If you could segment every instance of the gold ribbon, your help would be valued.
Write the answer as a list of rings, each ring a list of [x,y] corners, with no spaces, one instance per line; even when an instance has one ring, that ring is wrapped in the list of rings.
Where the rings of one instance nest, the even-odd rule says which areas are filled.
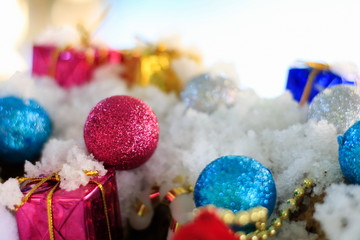
[[[178,187],[174,188],[167,192],[167,193],[162,200],[162,204],[163,203],[167,205],[171,203],[178,197],[182,195],[191,193],[194,191],[194,187],[191,185],[187,187]],[[170,229],[172,232],[176,232],[177,231],[181,228],[181,224],[178,222],[172,217],[171,218]]]
[[[312,69],[309,75],[305,86],[299,103],[301,107],[302,106],[305,105],[307,102],[310,96],[311,91],[315,77],[322,71],[331,69],[329,68],[331,67],[327,64],[318,63],[314,62],[305,62],[305,65],[311,68],[313,68]]]
[[[87,28],[81,23],[77,24],[77,28],[80,38],[81,45],[84,49],[85,54],[85,58],[87,62],[90,66],[94,65],[95,61],[95,49],[91,45],[91,36],[96,29],[97,29],[104,19],[108,14],[110,7],[107,7],[96,20],[91,27]],[[53,52],[51,58],[51,65],[49,70],[48,75],[54,78],[55,77],[56,69],[57,62],[61,53],[67,50],[74,49],[70,44],[62,48],[56,48]],[[109,49],[105,48],[99,48],[99,64],[104,63],[107,58],[109,54]]]
[[[57,63],[61,54],[65,51],[68,51],[75,48],[70,45],[60,48],[55,48],[51,55],[51,64],[48,73],[48,75],[54,78],[55,78],[55,75],[57,67]],[[85,58],[86,62],[91,66],[95,65],[96,51],[94,48],[90,47],[86,47],[84,50]],[[99,64],[103,64],[105,62],[109,55],[109,49],[105,48],[98,48],[99,56]]]
[[[160,186],[156,184],[152,186],[149,196],[150,201],[152,206],[156,206],[159,202],[160,196],[160,191],[159,193],[160,187]],[[149,212],[149,210],[147,206],[142,202],[138,199],[136,199],[134,205],[133,204],[134,209],[138,216],[142,216]]]
[[[188,194],[192,192],[193,192],[193,186],[188,186],[190,187],[178,187],[174,188],[167,192],[163,199],[162,198],[162,203],[168,205],[174,201],[175,199],[181,195]]]
[[[171,231],[175,233],[176,232],[181,228],[181,226],[179,222],[178,222],[173,218],[171,218],[170,226],[169,227]]]
[[[60,184],[61,180],[58,172],[46,177],[23,177],[17,178],[20,184],[25,182],[26,185],[37,182],[37,183],[22,199],[22,203],[15,208],[16,211],[20,209],[28,200],[39,188],[43,184],[49,181],[53,181],[57,183],[53,186],[50,190],[47,196],[47,212],[48,222],[49,234],[50,240],[55,240],[54,231],[53,216],[52,205],[52,201],[53,195],[56,190]],[[94,180],[90,180],[90,183],[94,183],[99,187],[104,207],[104,212],[106,220],[108,235],[110,240],[112,239],[111,235],[110,222],[108,214],[108,209],[106,201],[105,190],[102,184]],[[98,176],[98,171],[83,171],[88,176]]]
[[[174,201],[175,199],[181,195],[186,194],[192,193],[194,189],[191,185],[187,187],[177,187],[172,189],[168,191],[161,201],[162,202],[159,201],[160,193],[159,191],[160,189],[159,185],[154,185],[151,190],[151,193],[149,194],[149,198],[151,202],[153,207],[160,203],[167,205],[168,205]],[[143,216],[145,214],[149,211],[145,204],[143,203],[138,199],[135,200],[134,209],[138,216]],[[181,226],[174,218],[171,218],[170,229],[174,232],[178,230]]]
[[[166,45],[161,44],[157,45],[153,45],[149,43],[145,43],[145,49],[141,51],[137,50],[126,50],[122,51],[124,55],[125,73],[131,84],[137,84],[144,87],[151,84],[156,86],[166,93],[173,92],[179,94],[183,88],[183,84],[171,66],[173,60],[177,59],[183,56],[186,56],[200,63],[200,58],[192,54],[187,54],[175,49],[168,49]]]

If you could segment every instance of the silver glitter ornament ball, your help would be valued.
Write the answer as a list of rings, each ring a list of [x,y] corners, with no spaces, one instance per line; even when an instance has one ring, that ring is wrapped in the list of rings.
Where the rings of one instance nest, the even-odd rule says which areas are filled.
[[[237,99],[237,95],[239,90],[235,83],[226,77],[222,75],[218,75],[202,74],[194,78],[187,83],[181,95],[183,102],[189,107],[202,112],[210,113],[216,110],[220,105],[224,105],[230,107],[235,104]]]
[[[310,105],[308,115],[308,119],[325,120],[335,125],[338,134],[342,134],[351,126],[360,119],[360,93],[358,87],[352,86],[338,85],[331,88],[326,89],[315,97]]]

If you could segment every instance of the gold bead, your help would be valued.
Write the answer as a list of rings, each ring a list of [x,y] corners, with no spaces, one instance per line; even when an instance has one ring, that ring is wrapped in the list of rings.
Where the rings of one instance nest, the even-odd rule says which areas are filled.
[[[240,212],[235,215],[235,220],[234,218],[235,223],[240,224],[238,225],[243,225],[243,226],[248,224],[250,221],[250,214],[247,212]]]
[[[276,229],[274,227],[270,227],[268,231],[269,232],[269,236],[275,236],[277,233]]]
[[[261,208],[258,213],[259,221],[265,221],[267,220],[268,210],[267,208]]]
[[[211,204],[207,205],[205,207],[206,210],[211,211],[215,211],[217,209],[215,205]]]
[[[246,240],[247,237],[245,232],[244,232],[238,231],[240,232],[236,232],[235,235],[241,240]]]
[[[264,240],[268,239],[268,236],[267,231],[262,231],[257,234],[258,239],[263,239],[261,240],[266,239]]]
[[[242,240],[246,240],[247,238],[246,234],[241,234],[243,235],[238,235],[239,239]]]
[[[280,228],[282,226],[282,222],[281,218],[275,218],[272,223],[272,225],[276,228]]]
[[[230,210],[226,210],[222,212],[221,215],[222,220],[227,224],[232,224],[234,221],[234,217],[235,219],[234,213]]]
[[[295,188],[294,194],[294,198],[297,199],[301,198],[303,196],[305,192],[303,188],[301,187],[296,189]]]
[[[259,219],[258,212],[256,211],[252,211],[250,214],[250,218],[251,222],[255,222],[259,221]]]
[[[255,223],[257,230],[262,231],[264,231],[266,228],[266,223],[264,222],[256,222],[256,225]]]
[[[296,207],[296,200],[292,198],[287,200],[287,204],[291,205],[289,207],[290,210],[294,210]]]
[[[268,236],[266,232],[264,233],[262,233],[261,238],[261,239],[266,240],[268,239]]]
[[[309,188],[313,187],[314,183],[313,182],[310,178],[305,178],[302,185],[304,188]]]
[[[250,240],[259,240],[257,236],[256,237],[255,233],[249,233],[248,235],[247,233],[247,238],[245,239]]]
[[[289,209],[281,209],[280,212],[280,218],[283,220],[285,220],[289,218]]]

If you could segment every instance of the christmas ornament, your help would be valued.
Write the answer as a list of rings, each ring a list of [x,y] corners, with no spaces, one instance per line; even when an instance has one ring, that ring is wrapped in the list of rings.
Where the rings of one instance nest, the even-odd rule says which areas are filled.
[[[92,109],[87,118],[84,129],[84,137],[86,146],[89,152],[92,153],[97,160],[102,161],[107,165],[116,167],[123,170],[132,169],[137,167],[144,163],[151,157],[157,146],[159,135],[159,131],[158,122],[156,116],[148,105],[141,100],[130,96],[112,96],[101,101]]]
[[[255,207],[262,206],[268,209],[270,216],[274,208],[276,200],[276,187],[271,172],[258,162],[251,158],[243,156],[223,156],[210,163],[201,173],[196,183],[194,191],[194,199],[197,207],[203,206],[211,204],[215,206],[232,210],[235,213],[242,210],[247,210]]]
[[[236,84],[229,79],[221,75],[213,76],[209,74],[203,74],[194,78],[187,83],[182,93],[181,92],[181,97],[185,104],[189,107],[202,112],[210,113],[216,110],[220,105],[224,105],[230,107],[235,104],[237,98],[238,90]]]
[[[359,156],[360,150],[360,121],[358,121],[345,132],[343,136],[338,136],[339,152],[339,160],[340,166],[344,176],[350,183],[355,184],[360,184],[360,154]]]
[[[325,89],[341,84],[354,85],[355,83],[354,81],[350,81],[335,72],[330,65],[314,62],[297,62],[294,66],[289,69],[287,82],[286,89],[291,92],[295,100],[299,102],[303,106],[306,102],[310,103],[316,95]]]
[[[212,205],[208,205],[204,207],[197,208],[194,212],[195,216],[195,221],[183,227],[178,224],[178,229],[180,229],[175,235],[175,237],[183,237],[182,239],[188,239],[197,238],[202,239],[195,226],[199,225],[200,228],[202,224],[198,224],[199,220],[198,219],[206,213],[211,213],[214,218],[216,217],[228,226],[233,226],[231,230],[229,227],[228,231],[234,231],[234,226],[238,227],[240,226],[249,226],[249,224],[255,224],[256,230],[252,231],[245,231],[243,227],[237,231],[236,236],[240,239],[252,239],[265,240],[276,235],[283,225],[283,221],[288,219],[294,213],[299,211],[299,206],[304,204],[305,195],[310,195],[313,189],[314,185],[313,181],[309,178],[305,178],[302,183],[301,186],[295,189],[293,194],[293,198],[288,199],[281,209],[279,210],[278,217],[272,219],[269,225],[267,225],[268,215],[268,209],[264,207],[257,207],[249,209],[245,211],[239,211],[235,213],[229,209],[219,208]],[[217,234],[218,230],[211,233]],[[215,229],[215,225],[211,230]],[[210,235],[208,239],[212,239]]]
[[[52,124],[47,112],[34,100],[25,100],[12,96],[7,96],[9,97],[0,98],[0,161],[11,163],[22,163],[26,160],[32,160],[40,154],[44,144],[48,139],[52,131]]]
[[[326,120],[330,123],[334,124],[339,134],[343,133],[353,124],[360,119],[360,96],[358,88],[353,86],[338,85],[332,88],[327,89],[315,97],[309,108],[308,119],[314,119],[318,121],[322,120]]]

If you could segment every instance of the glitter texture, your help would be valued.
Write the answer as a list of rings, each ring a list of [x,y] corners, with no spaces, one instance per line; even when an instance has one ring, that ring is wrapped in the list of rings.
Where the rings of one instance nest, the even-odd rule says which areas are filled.
[[[230,107],[235,104],[237,99],[237,95],[239,90],[234,82],[225,77],[220,75],[214,76],[207,74],[203,74],[194,78],[187,83],[181,95],[183,102],[189,107],[195,109],[199,111],[210,113],[216,110],[220,105],[224,105]]]
[[[210,163],[201,173],[196,183],[194,191],[194,199],[197,207],[211,204],[220,207],[230,209],[234,212],[237,212],[241,210],[246,210],[254,207],[261,206],[268,208],[270,216],[274,208],[276,200],[276,187],[271,172],[257,161],[251,158],[243,156],[223,156]]]
[[[148,105],[141,100],[130,96],[113,96],[99,102],[90,112],[85,123],[84,132],[85,143],[89,152],[93,154],[96,159],[100,161],[104,161],[105,165],[115,166],[119,169],[125,170],[135,168],[146,162],[150,158],[157,146],[159,135],[159,131],[158,122],[156,116]]]
[[[22,163],[26,160],[32,160],[40,154],[44,144],[48,139],[52,131],[52,126],[51,121],[46,111],[34,100],[23,100],[16,97],[10,96],[8,97],[0,98],[0,160],[4,162],[13,163]]]
[[[353,184],[360,184],[360,120],[347,130],[343,136],[338,136],[339,152],[339,161],[343,174],[348,181]]]
[[[312,102],[309,108],[309,112],[308,117],[310,119],[322,120],[326,120],[330,123],[334,124],[339,134],[343,134],[347,129],[357,121],[360,120],[360,96],[358,88],[353,86],[339,85],[332,88],[326,89],[315,97]]]

